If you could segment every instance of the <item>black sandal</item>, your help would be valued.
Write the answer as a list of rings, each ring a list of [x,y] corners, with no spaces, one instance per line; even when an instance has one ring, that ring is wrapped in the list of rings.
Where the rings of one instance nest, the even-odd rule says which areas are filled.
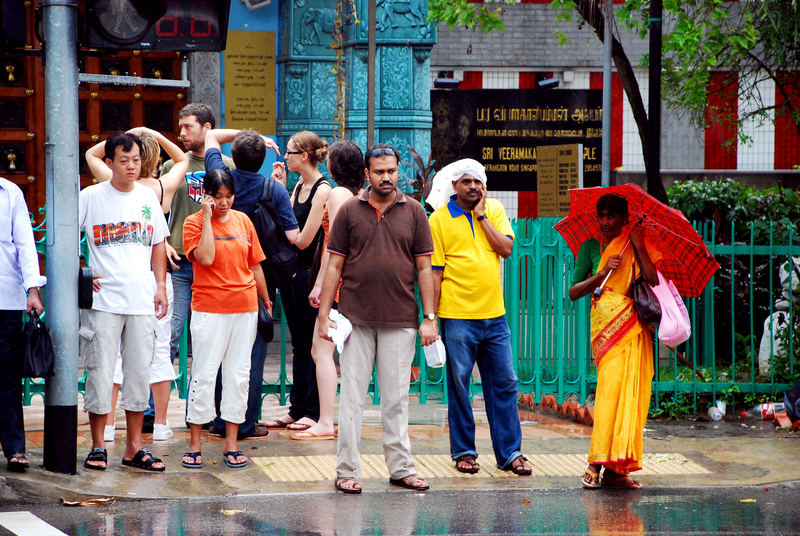
[[[389,481],[391,485],[402,487],[406,489],[417,491],[425,491],[429,489],[429,486],[424,479],[415,474],[412,474],[400,479],[396,479],[390,478]]]
[[[359,482],[355,479],[351,477],[342,477],[335,480],[335,489],[342,492],[346,494],[361,494],[362,490]],[[346,482],[352,482],[352,487],[347,487],[343,485]],[[353,487],[357,485],[360,487]]]
[[[164,463],[159,459],[154,457],[148,449],[142,448],[134,455],[132,460],[127,460],[123,457],[121,464],[125,466],[143,469],[148,471],[159,472],[165,471],[165,466],[158,468],[152,466],[156,463]],[[144,458],[148,456],[147,460]]]
[[[7,464],[7,470],[14,472],[23,472],[29,467],[30,463],[25,454],[23,453],[15,453],[8,459]]]
[[[460,472],[470,474],[474,474],[479,472],[480,466],[475,455],[469,454],[465,454],[454,459],[455,464],[455,468]],[[466,464],[466,466],[458,465],[460,464]]]
[[[525,465],[528,460],[525,456],[520,455],[512,461],[510,465],[505,469],[510,471],[517,475],[522,476],[527,476],[532,474],[532,469],[529,465],[526,469]]]
[[[95,447],[91,449],[91,450],[84,463],[84,467],[88,469],[97,470],[106,470],[108,462],[107,455],[107,449],[100,447]],[[96,461],[102,462],[106,464],[105,466],[92,465],[87,462]]]

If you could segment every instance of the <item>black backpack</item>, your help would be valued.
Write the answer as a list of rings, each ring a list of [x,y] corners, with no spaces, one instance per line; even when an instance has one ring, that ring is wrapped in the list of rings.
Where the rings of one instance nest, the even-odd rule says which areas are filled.
[[[250,218],[255,228],[261,247],[267,258],[262,264],[265,271],[265,276],[272,279],[279,288],[289,283],[296,273],[297,257],[297,250],[287,239],[279,216],[272,203],[272,195],[275,182],[273,178],[265,178],[261,196]]]

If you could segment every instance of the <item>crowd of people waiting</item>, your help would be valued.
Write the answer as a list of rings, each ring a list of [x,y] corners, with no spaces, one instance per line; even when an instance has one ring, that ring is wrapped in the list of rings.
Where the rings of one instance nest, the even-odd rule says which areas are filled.
[[[118,401],[126,416],[126,444],[121,464],[150,471],[165,471],[166,464],[143,446],[143,430],[152,431],[155,442],[175,435],[166,418],[177,348],[188,318],[191,338],[191,369],[185,419],[190,431],[182,466],[190,470],[204,467],[202,429],[224,437],[222,460],[230,468],[244,467],[249,460],[238,447],[238,440],[269,435],[269,429],[288,428],[292,440],[337,440],[336,489],[349,494],[361,493],[359,449],[363,406],[374,365],[380,390],[384,453],[392,484],[415,491],[429,489],[411,458],[408,428],[409,378],[417,334],[425,347],[442,338],[447,351],[448,419],[452,457],[458,472],[479,472],[470,391],[473,367],[479,366],[496,465],[518,475],[531,475],[532,468],[521,452],[521,430],[516,407],[517,388],[499,266],[512,252],[514,233],[502,203],[487,197],[485,167],[468,158],[452,165],[452,196],[428,218],[424,208],[397,188],[400,158],[395,147],[378,143],[365,152],[350,141],[326,142],[309,130],[294,134],[268,177],[259,174],[269,150],[282,153],[274,141],[251,130],[216,129],[212,108],[195,102],[180,109],[178,126],[186,153],[160,133],[142,126],[113,136],[86,151],[87,165],[98,182],[79,193],[79,224],[87,238],[94,275],[92,308],[81,312],[81,357],[87,372],[84,408],[88,414],[93,444],[83,467],[103,471],[109,463],[105,443],[116,439],[114,412]],[[38,290],[47,282],[40,274],[29,217],[19,187],[0,178],[0,354],[3,358],[0,401],[10,412],[0,429],[0,439],[10,470],[27,469],[19,378],[8,365],[18,360],[22,313],[44,310]],[[616,379],[620,365],[649,386],[645,332],[630,347],[609,343],[599,373],[597,421],[583,487],[599,487],[601,465],[607,466],[603,481],[616,487],[640,487],[626,475],[641,467],[641,439],[647,392],[626,403],[625,387]],[[607,245],[588,244],[579,256],[569,297],[576,299],[590,292],[602,277],[632,259],[618,245],[629,238],[643,259],[642,269],[649,278],[660,258],[646,246],[641,228],[625,228],[627,211],[624,201],[612,197],[597,208]],[[260,305],[270,313],[279,292],[292,340],[292,386],[286,415],[258,424],[267,342],[257,328]],[[267,182],[278,228],[297,251],[296,274],[288,281],[278,280],[269,270],[252,218]],[[351,321],[352,331],[340,352],[341,390],[337,430],[334,411],[338,380],[330,331],[338,326],[329,316],[333,308]],[[617,270],[620,302],[630,271]],[[291,193],[286,188],[288,171],[300,175]],[[618,420],[629,430],[622,439],[613,429]],[[162,148],[171,159],[158,168]],[[232,159],[220,152],[230,142]],[[424,319],[420,324],[416,285]]]

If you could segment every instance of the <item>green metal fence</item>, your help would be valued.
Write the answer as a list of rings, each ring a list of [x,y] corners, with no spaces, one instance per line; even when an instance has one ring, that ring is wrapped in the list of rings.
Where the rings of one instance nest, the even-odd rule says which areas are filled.
[[[657,363],[653,384],[654,402],[662,395],[685,395],[696,411],[698,396],[709,395],[712,399],[733,386],[743,393],[780,393],[789,387],[791,379],[800,376],[799,351],[791,337],[782,355],[774,339],[775,323],[767,326],[766,358],[759,366],[759,348],[765,320],[774,313],[776,301],[800,301],[799,274],[791,268],[788,272],[788,297],[776,276],[779,265],[788,263],[788,257],[800,255],[800,244],[790,230],[784,243],[774,243],[773,223],[769,223],[768,244],[759,244],[754,238],[755,223],[747,223],[750,240],[716,243],[714,223],[704,223],[696,227],[723,268],[711,280],[700,297],[685,299],[692,324],[692,338],[675,350],[654,344]],[[544,394],[555,394],[560,402],[574,393],[583,401],[594,389],[597,380],[589,343],[589,297],[571,303],[568,297],[569,278],[575,258],[553,226],[559,219],[540,218],[514,222],[517,233],[513,255],[505,262],[504,275],[506,306],[522,390],[532,392],[537,403]],[[790,307],[786,314],[789,326],[795,325],[794,310]],[[732,224],[727,236],[736,236]]]
[[[775,275],[778,266],[790,256],[800,256],[800,244],[790,233],[785,243],[773,243],[771,231],[769,244],[756,244],[752,237],[748,243],[716,243],[713,223],[697,226],[710,250],[724,267],[709,283],[701,297],[685,300],[692,323],[692,338],[676,350],[656,347],[657,365],[653,383],[654,401],[664,394],[685,394],[696,408],[698,397],[709,395],[713,398],[733,386],[745,393],[779,393],[789,387],[789,380],[800,373],[796,360],[800,351],[791,340],[782,357],[776,343],[770,339],[768,360],[759,366],[757,349],[762,336],[764,320],[773,313],[781,292],[781,286]],[[533,393],[536,403],[546,394],[555,394],[560,403],[573,394],[583,401],[595,391],[596,375],[589,343],[589,310],[588,297],[572,303],[568,297],[569,280],[575,258],[553,226],[557,218],[513,221],[516,234],[515,247],[503,267],[504,295],[521,392]],[[411,390],[423,404],[430,400],[447,402],[443,369],[427,368],[421,348],[417,345]],[[275,316],[280,322],[280,365],[277,377],[265,380],[262,389],[263,396],[273,396],[286,405],[291,387],[287,361],[287,327],[278,298]],[[179,352],[179,375],[174,385],[183,399],[188,388],[187,328]],[[44,393],[42,380],[24,380],[24,404],[29,404],[32,396]],[[798,300],[798,276],[789,270],[790,299]],[[375,404],[380,403],[374,376],[368,392]],[[481,393],[480,380],[473,380],[471,394]],[[38,241],[40,253],[44,254],[44,237]],[[758,279],[753,275],[760,269],[768,274]],[[36,229],[37,236],[44,233],[43,221]],[[795,320],[791,309],[788,314],[790,326]],[[85,386],[81,378],[80,391]]]

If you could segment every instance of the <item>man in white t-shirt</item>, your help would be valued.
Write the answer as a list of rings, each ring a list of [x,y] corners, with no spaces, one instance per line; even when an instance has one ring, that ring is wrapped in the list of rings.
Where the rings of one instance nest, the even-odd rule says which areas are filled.
[[[103,434],[107,415],[111,410],[111,396],[115,358],[121,350],[124,379],[122,385],[120,407],[126,412],[127,440],[122,465],[154,471],[164,471],[166,465],[142,447],[142,423],[144,410],[148,407],[150,366],[155,353],[156,319],[164,316],[167,310],[165,238],[170,234],[158,200],[151,189],[136,182],[140,175],[141,142],[137,136],[129,134],[116,134],[106,140],[104,160],[112,172],[112,180],[87,187],[80,194],[79,225],[85,231],[90,251],[90,261],[95,277],[93,304],[80,331],[85,347],[84,362],[87,372],[84,406],[88,413],[92,436],[92,448],[84,464],[87,469],[105,470],[107,466],[107,452],[104,446]]]

